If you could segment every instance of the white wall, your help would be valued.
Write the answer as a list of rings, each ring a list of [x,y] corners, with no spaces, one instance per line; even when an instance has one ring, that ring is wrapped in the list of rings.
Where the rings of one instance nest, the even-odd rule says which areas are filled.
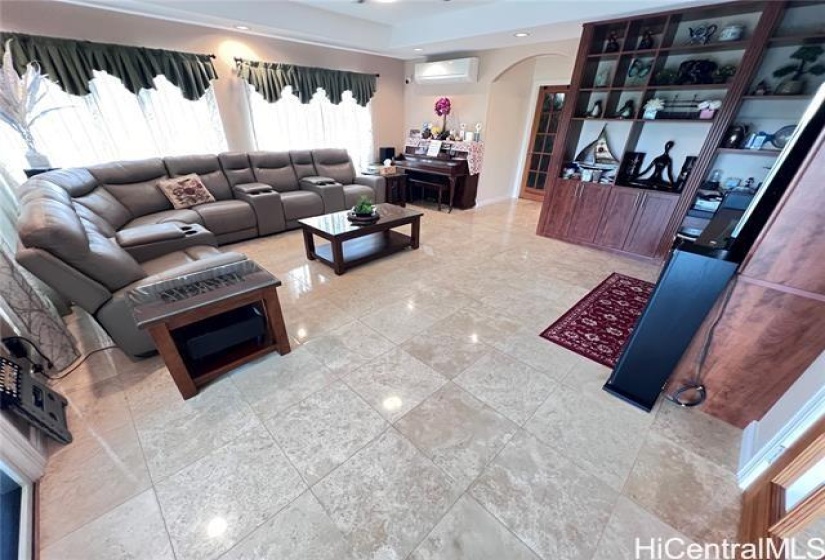
[[[825,352],[823,352],[759,421],[752,422],[744,431],[740,455],[738,476],[740,487],[746,487],[758,477],[778,456],[819,419],[825,416]]]
[[[483,204],[517,196],[516,180],[520,175],[519,171],[524,163],[524,137],[529,133],[530,121],[535,105],[535,94],[533,90],[533,78],[536,60],[532,58],[517,64],[509,69],[497,80],[490,85],[486,123],[485,158],[483,171],[480,176],[477,204]]]
[[[517,47],[469,52],[454,53],[439,59],[474,56],[479,58],[479,80],[474,84],[427,85],[407,84],[404,94],[404,115],[405,129],[418,128],[425,122],[440,123],[440,118],[435,115],[433,106],[437,98],[445,96],[450,98],[453,109],[447,127],[456,128],[463,122],[472,130],[477,122],[482,122],[482,139],[485,143],[485,157],[480,179],[477,201],[481,204],[505,197],[517,196],[515,189],[524,161],[523,141],[530,131],[532,113],[535,102],[537,84],[568,84],[571,78],[578,43],[577,39],[539,43]],[[405,76],[410,79],[413,75],[414,61],[405,64]]]

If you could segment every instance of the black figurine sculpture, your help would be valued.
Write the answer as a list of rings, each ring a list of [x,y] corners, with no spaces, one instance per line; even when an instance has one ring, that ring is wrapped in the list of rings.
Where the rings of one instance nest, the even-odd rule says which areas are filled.
[[[608,40],[605,48],[605,52],[610,53],[619,51],[620,47],[617,37],[615,32],[611,32],[608,37]]]
[[[640,41],[638,47],[641,51],[642,50],[652,49],[654,45],[654,40],[651,31],[647,28],[643,33],[642,39]]]
[[[587,111],[587,116],[591,118],[597,118],[601,117],[603,111],[602,102],[601,100],[596,100],[593,106]]]
[[[669,153],[675,144],[674,141],[667,141],[664,148],[664,153],[656,157],[652,161],[632,182],[634,184],[639,184],[643,186],[660,187],[668,188],[672,186],[674,182],[673,167],[673,161]],[[645,178],[645,176],[652,171],[650,177]],[[668,178],[663,177],[665,172],[667,172]]]
[[[623,119],[627,119],[632,118],[635,114],[635,103],[633,99],[628,99],[615,115],[615,118]]]

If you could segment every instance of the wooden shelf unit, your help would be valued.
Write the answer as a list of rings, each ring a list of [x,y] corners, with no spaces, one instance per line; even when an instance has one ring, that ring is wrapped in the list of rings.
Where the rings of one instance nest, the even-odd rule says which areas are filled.
[[[803,100],[811,96],[751,96],[761,61],[773,43],[802,44],[819,38],[819,34],[774,37],[786,11],[797,5],[791,2],[743,1],[649,14],[630,19],[619,19],[585,24],[579,48],[567,104],[563,112],[545,188],[546,193],[537,229],[538,234],[660,261],[667,255],[676,233],[717,156],[733,157],[741,155],[770,157],[776,155],[767,151],[719,149],[729,125],[733,123],[744,100],[764,99]],[[634,188],[617,185],[599,185],[604,192],[597,196],[580,181],[560,178],[565,164],[572,161],[582,147],[597,137],[588,121],[607,126],[608,144],[619,161],[627,151],[643,151],[647,153],[643,167],[663,151],[664,142],[657,146],[647,145],[656,136],[650,127],[662,122],[672,129],[672,139],[697,159],[681,194],[646,190],[640,192],[658,203],[642,206]],[[685,85],[652,83],[662,69],[675,70],[684,59],[715,59],[720,66],[729,64],[732,53],[737,61],[736,74],[725,83]],[[644,102],[655,96],[679,97],[682,101],[693,101],[691,94],[698,100],[722,98],[722,106],[711,119],[641,119]],[[704,45],[685,45],[686,27],[714,21],[731,22],[741,18],[748,21],[744,39],[730,42],[712,41]],[[618,244],[615,235],[609,239],[597,233],[603,225],[611,232],[630,232],[628,224],[639,224],[639,220],[649,220],[648,227],[643,228],[644,243]],[[643,79],[628,81],[627,72],[635,57],[651,64],[650,72]],[[621,119],[612,117],[628,99],[634,99],[636,112],[633,118]],[[654,35],[654,48],[636,49],[646,28]],[[583,116],[595,101],[601,99],[603,116],[596,119]],[[604,49],[612,32],[620,44],[619,51],[606,53]],[[596,87],[597,79],[606,69],[610,76],[604,87]],[[615,213],[623,214],[621,228],[609,224]],[[684,159],[673,158],[674,175],[678,174]],[[707,134],[700,138],[702,129],[688,127],[701,123],[708,127]],[[585,227],[581,220],[594,221]]]
[[[789,19],[795,26],[799,20],[820,21],[825,17],[825,2],[820,0],[816,2],[799,3],[789,2],[775,20],[771,35],[760,52],[759,64],[752,74],[746,93],[736,103],[732,122],[751,124],[750,132],[764,131],[770,133],[781,127],[776,121],[783,122],[782,126],[798,122],[817,88],[825,79],[821,77],[808,76],[807,92],[791,95],[756,95],[752,93],[760,80],[775,79],[771,74],[777,67],[777,58],[773,53],[784,52],[782,59],[786,63],[791,61],[785,57],[797,46],[825,42],[825,34],[783,33],[783,27]],[[707,170],[721,169],[731,176],[745,180],[752,177],[756,186],[766,176],[769,169],[783,151],[766,143],[769,147],[758,149],[716,147]],[[812,17],[800,17],[799,8],[818,11]],[[693,223],[686,215],[680,227],[690,227]],[[773,123],[768,126],[761,123]]]

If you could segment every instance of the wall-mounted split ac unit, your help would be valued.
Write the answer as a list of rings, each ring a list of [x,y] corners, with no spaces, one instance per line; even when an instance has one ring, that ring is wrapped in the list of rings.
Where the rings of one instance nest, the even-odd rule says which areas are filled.
[[[415,64],[414,79],[415,83],[422,84],[476,83],[478,79],[478,63],[479,59],[475,57],[464,58],[434,62],[420,63]]]

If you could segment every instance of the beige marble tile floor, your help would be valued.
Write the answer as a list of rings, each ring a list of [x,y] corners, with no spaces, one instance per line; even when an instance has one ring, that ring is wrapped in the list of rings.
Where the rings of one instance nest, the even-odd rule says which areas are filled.
[[[651,280],[658,274],[654,265],[535,236],[539,204],[519,200],[448,214],[424,208],[421,247],[335,276],[327,266],[305,260],[299,231],[233,245],[283,280],[280,294],[293,349],[289,356],[269,356],[221,378],[189,401],[182,401],[159,358],[133,362],[114,349],[97,354],[57,386],[70,399],[70,424],[77,441],[66,447],[54,445],[41,491],[41,551],[43,560],[281,560],[405,560],[619,560],[633,557],[634,538],[676,537],[701,543],[735,536],[739,498],[734,475],[740,432],[696,410],[683,410],[664,402],[647,415],[600,391],[608,369],[539,338],[537,334],[613,271]],[[69,319],[86,352],[107,342],[89,319],[78,313]]]

